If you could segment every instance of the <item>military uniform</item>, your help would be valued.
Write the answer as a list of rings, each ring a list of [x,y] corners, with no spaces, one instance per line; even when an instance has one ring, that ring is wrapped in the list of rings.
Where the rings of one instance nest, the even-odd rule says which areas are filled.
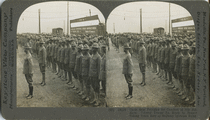
[[[29,51],[26,55],[25,60],[24,58],[23,70],[23,74],[24,74],[29,87],[29,96],[28,94],[27,98],[32,98],[33,96],[33,84],[32,86],[33,80],[32,81],[33,73],[33,62],[32,57]],[[32,48],[28,45],[26,45],[25,49]]]
[[[100,71],[99,78],[101,81],[103,90],[106,96],[106,53],[103,53],[103,54],[100,66]],[[104,44],[102,47],[102,50],[105,50],[102,52],[106,52],[106,47]]]
[[[74,71],[75,71],[77,75],[77,79],[78,79],[81,84],[82,82],[82,66],[81,68],[82,62],[82,56],[83,56],[81,51],[79,51],[81,52],[77,51],[75,65]],[[82,43],[81,45],[77,46],[80,48],[77,48],[81,50],[83,47]]]
[[[69,62],[70,50],[68,45],[68,43],[66,48],[65,46],[64,53],[64,65],[65,77],[67,80],[67,74],[69,67]]]
[[[46,57],[46,50],[44,46],[42,47],[40,47],[38,56],[38,60],[40,68],[41,73],[45,73]]]
[[[175,78],[177,79],[177,77],[174,70],[175,66],[175,61],[176,63],[175,59],[176,61],[177,49],[175,47],[176,45],[174,41],[172,44],[172,46],[175,48],[171,48],[170,51],[169,56],[170,54],[169,63],[169,82],[172,82],[172,74],[174,77]]]
[[[123,69],[122,74],[124,74],[124,76],[128,85],[129,93],[126,97],[127,98],[132,98],[133,84],[132,78],[133,70],[133,64],[130,53],[129,52],[127,53],[126,54],[123,60]],[[128,49],[130,48],[129,45],[125,44],[124,47],[124,49]]]
[[[71,48],[70,56],[69,61],[70,59],[69,63],[69,67],[71,72],[71,76],[72,74],[76,80],[77,79],[77,75],[75,71],[74,71],[76,59],[77,52],[76,48],[74,50]],[[76,46],[76,44],[74,44],[75,48]],[[72,81],[72,77],[71,80],[69,81]]]
[[[170,58],[169,60],[170,56],[170,52],[171,46],[170,45],[166,45],[165,50],[165,55],[164,64],[165,78],[167,81],[167,77],[169,70],[169,62]],[[167,41],[169,41],[168,39]]]
[[[181,78],[183,82],[184,88],[184,96],[181,98],[186,100],[184,101],[189,101],[188,95],[188,91],[190,87],[189,78],[188,79],[189,75],[189,71],[190,57],[189,53],[187,52],[185,55],[183,52],[183,55],[181,65]],[[183,47],[182,51],[187,50],[189,50],[188,44],[187,46],[186,43]]]
[[[51,66],[50,65],[50,60],[49,51],[50,41],[48,41],[48,43],[46,47],[46,51],[47,57],[46,56],[47,63],[47,67]]]
[[[95,55],[94,53],[90,60],[90,63],[89,76],[91,79],[92,87],[93,87],[95,92],[99,93],[99,77],[100,69],[101,57],[97,52]]]
[[[91,82],[89,78],[89,74],[90,62],[91,57],[89,53],[87,51],[87,54],[84,54],[83,53],[81,66],[82,72],[81,71],[82,79],[86,87],[86,94],[87,96],[86,100],[87,102],[89,100],[90,92],[90,88]],[[84,45],[84,49],[82,50],[87,50],[90,48],[86,45]],[[85,98],[86,96],[84,97],[82,98]]]
[[[64,74],[64,66],[65,52],[65,47],[64,46],[65,42],[63,40],[62,45],[62,47],[60,53],[60,58],[61,68],[62,72],[61,77],[65,77],[63,76]]]
[[[192,54],[190,57],[189,70],[189,82],[192,88],[192,94],[190,99],[192,99],[192,102],[191,100],[190,104],[194,104],[195,102],[195,60],[196,58],[195,53],[195,43],[194,45],[193,43],[192,48],[193,49],[194,49],[193,51],[192,49]]]
[[[47,55],[46,54],[46,50],[43,44],[46,43],[42,40],[44,39],[41,39],[40,44],[42,44],[42,46],[40,46],[38,57],[39,67],[40,67],[40,71],[42,74],[42,80],[41,85],[43,85],[43,87],[46,83],[45,82],[45,74],[46,60]]]

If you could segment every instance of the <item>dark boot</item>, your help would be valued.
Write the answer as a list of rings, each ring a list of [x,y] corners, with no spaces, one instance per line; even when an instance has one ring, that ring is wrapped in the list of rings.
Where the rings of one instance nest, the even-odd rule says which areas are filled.
[[[130,94],[130,87],[128,85],[128,91],[129,89],[128,93],[129,94],[124,97],[127,98]]]
[[[45,86],[46,85],[45,80],[45,73],[42,73],[42,79],[43,81],[42,86]]]
[[[130,87],[129,94],[130,95],[132,96],[133,91],[133,87]]]
[[[129,95],[125,98],[127,99],[131,99],[133,96],[132,97],[133,87],[129,87]]]
[[[142,86],[146,85],[145,80],[145,73],[142,73],[142,85],[141,83]]]
[[[29,94],[25,96],[27,97],[25,98],[29,97],[31,92],[30,91],[30,85],[29,88]]]
[[[33,87],[29,87],[29,96],[27,96],[27,99],[31,99],[33,97],[32,93],[33,95]]]
[[[31,86],[31,88],[30,95],[33,96],[33,86]]]

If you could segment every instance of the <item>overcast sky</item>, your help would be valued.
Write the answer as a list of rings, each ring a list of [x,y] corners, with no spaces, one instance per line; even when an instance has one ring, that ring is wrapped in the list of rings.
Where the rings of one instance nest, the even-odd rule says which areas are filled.
[[[115,33],[124,32],[133,32],[138,33],[140,30],[140,9],[142,9],[142,26],[143,32],[153,32],[153,28],[160,27],[164,27],[168,33],[169,19],[169,3],[163,2],[130,2],[132,3],[127,3],[119,6],[112,11],[108,18],[107,23],[107,33],[114,33],[113,28],[115,25]],[[33,33],[38,33],[38,9],[41,9],[41,32],[50,33],[52,32],[52,28],[56,28],[59,27],[63,28],[65,33],[67,32],[67,2],[46,2],[37,4],[31,6],[24,11],[21,16],[19,20],[18,27],[18,33],[24,33],[28,32]],[[91,15],[98,15],[101,23],[105,23],[105,20],[101,12],[95,7],[89,4],[78,2],[69,2],[69,9],[70,13],[69,18],[70,20],[82,17],[90,16],[89,10],[91,10]],[[171,4],[171,19],[174,19],[183,17],[190,16],[190,13],[184,8],[180,6],[175,4]]]

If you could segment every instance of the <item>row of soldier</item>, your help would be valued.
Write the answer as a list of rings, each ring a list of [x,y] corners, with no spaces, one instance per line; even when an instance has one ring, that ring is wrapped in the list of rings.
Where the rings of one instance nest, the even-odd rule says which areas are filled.
[[[46,86],[45,75],[46,66],[47,67],[60,78],[68,82],[66,83],[72,88],[77,91],[78,95],[80,95],[83,100],[88,101],[96,106],[100,105],[99,95],[100,97],[100,87],[102,87],[102,93],[106,96],[106,42],[104,39],[100,39],[94,38],[91,44],[86,40],[79,40],[71,38],[59,38],[50,36],[48,39],[44,37],[40,37],[40,39],[32,40],[28,37],[29,40],[27,44],[28,46],[32,46],[30,52],[38,59],[40,70],[42,74],[42,80],[41,85]],[[78,84],[75,84],[72,80],[74,77]],[[93,92],[93,97],[91,100],[91,95]],[[29,86],[29,95],[31,94]],[[99,85],[101,81],[101,86]]]
[[[141,70],[142,76],[142,80],[141,84],[142,86],[146,85],[145,78],[145,70],[146,70],[145,66],[159,77],[169,85],[169,87],[173,88],[178,95],[184,100],[190,104],[194,105],[195,103],[195,41],[191,42],[193,43],[187,41],[186,39],[178,41],[175,41],[175,39],[170,37],[165,38],[157,37],[147,39],[139,37],[136,43],[138,49],[135,49],[132,45],[131,37],[127,35],[127,41],[119,38],[123,38],[119,36],[112,36],[112,43],[116,46],[118,53],[120,44],[124,44],[124,51],[129,50],[128,53],[129,52],[128,56],[134,54],[136,55],[139,62],[140,72]],[[129,84],[129,86],[132,86],[130,82],[127,81],[132,81],[130,77],[129,79],[127,74],[126,80]],[[125,96],[128,98],[133,98],[130,96]],[[125,68],[129,69],[129,65]],[[131,70],[128,74],[132,74]],[[128,60],[128,62],[130,61],[132,60]],[[129,59],[129,57],[126,58]]]

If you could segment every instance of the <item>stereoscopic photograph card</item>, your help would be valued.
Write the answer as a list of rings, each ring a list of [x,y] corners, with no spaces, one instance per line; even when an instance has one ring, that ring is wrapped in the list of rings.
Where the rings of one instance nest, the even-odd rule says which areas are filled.
[[[208,77],[209,55],[209,4],[205,1],[166,1],[122,0],[82,0],[78,1],[42,0],[6,0],[1,7],[1,89],[1,96],[2,116],[6,119],[179,119],[188,120],[198,119],[203,120],[208,118],[209,114],[209,81]]]

